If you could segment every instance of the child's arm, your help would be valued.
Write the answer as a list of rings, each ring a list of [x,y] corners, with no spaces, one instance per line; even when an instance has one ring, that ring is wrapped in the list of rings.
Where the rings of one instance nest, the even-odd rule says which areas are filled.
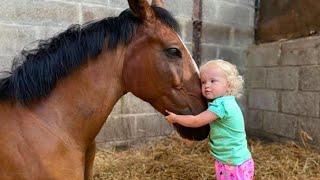
[[[187,127],[200,127],[210,123],[218,118],[216,114],[207,110],[197,115],[178,115],[166,110],[166,111],[169,115],[165,117],[168,122],[171,123],[177,123]]]

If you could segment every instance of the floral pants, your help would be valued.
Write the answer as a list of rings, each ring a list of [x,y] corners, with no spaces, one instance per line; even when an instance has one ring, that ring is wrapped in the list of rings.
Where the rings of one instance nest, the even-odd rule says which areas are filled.
[[[254,176],[254,162],[252,158],[239,165],[235,166],[224,164],[221,162],[217,160],[215,160],[215,168],[216,176],[217,180],[252,180]]]

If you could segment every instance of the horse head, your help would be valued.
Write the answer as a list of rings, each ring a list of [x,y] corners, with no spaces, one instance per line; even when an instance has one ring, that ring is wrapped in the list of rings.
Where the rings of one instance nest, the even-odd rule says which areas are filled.
[[[176,21],[166,10],[161,7],[163,4],[161,0],[152,2],[152,6],[145,0],[128,0],[131,11],[142,23],[136,30],[135,36],[133,37],[132,42],[128,45],[123,66],[123,80],[125,85],[126,91],[131,92],[138,97],[145,101],[149,102],[155,109],[164,114],[166,109],[179,114],[197,114],[206,109],[206,103],[201,94],[201,87],[198,69],[193,59],[188,50],[177,33],[178,25]],[[209,135],[209,125],[197,128],[188,128],[174,123],[175,128],[182,137],[194,140],[203,140]]]

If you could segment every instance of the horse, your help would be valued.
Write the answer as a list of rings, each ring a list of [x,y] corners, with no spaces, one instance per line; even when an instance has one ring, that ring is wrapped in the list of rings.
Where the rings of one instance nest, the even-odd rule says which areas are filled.
[[[165,114],[165,109],[180,114],[198,114],[206,108],[206,101],[201,95],[199,72],[195,63],[179,35],[179,25],[169,12],[163,8],[163,2],[154,0],[151,5],[145,0],[128,0],[129,9],[123,11],[119,16],[107,18],[79,25],[72,25],[66,30],[46,40],[40,40],[36,48],[22,51],[20,55],[15,58],[12,68],[8,75],[0,80],[0,179],[91,179],[93,163],[95,154],[95,138],[105,122],[113,107],[119,98],[129,92],[149,103],[160,113]],[[209,131],[209,125],[197,128],[188,128],[174,123],[175,129],[181,137],[193,140],[202,140],[208,137]]]

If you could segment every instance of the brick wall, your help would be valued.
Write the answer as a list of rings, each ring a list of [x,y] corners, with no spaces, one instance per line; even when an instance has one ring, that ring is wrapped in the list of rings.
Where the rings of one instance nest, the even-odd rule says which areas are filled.
[[[246,59],[246,65],[247,69],[246,78],[248,93],[247,120],[247,128],[254,134],[277,139],[280,138],[291,139],[297,141],[301,141],[301,132],[305,132],[310,135],[313,139],[311,143],[319,147],[320,141],[320,116],[319,112],[320,98],[320,35],[313,37],[305,38],[289,41],[284,41],[253,46],[248,49],[248,55]]]
[[[109,16],[116,16],[123,10],[128,7],[126,0],[3,0],[0,5],[0,70],[8,70],[11,65],[12,58],[16,55],[26,46],[31,46],[36,43],[30,43],[40,39],[46,39],[61,31],[66,29],[69,25],[76,23],[83,23],[89,20],[103,18]],[[203,0],[203,30],[201,42],[202,63],[214,58],[225,58],[233,62],[239,66],[244,73],[244,66],[245,50],[253,41],[254,0]],[[172,127],[167,124],[161,115],[152,108],[148,103],[144,102],[129,93],[118,101],[97,139],[100,144],[105,144],[106,142],[123,143],[129,143],[146,140],[153,137],[164,136],[172,132]],[[165,7],[176,17],[181,26],[183,40],[191,52],[192,30],[192,22],[193,0],[165,0]]]

